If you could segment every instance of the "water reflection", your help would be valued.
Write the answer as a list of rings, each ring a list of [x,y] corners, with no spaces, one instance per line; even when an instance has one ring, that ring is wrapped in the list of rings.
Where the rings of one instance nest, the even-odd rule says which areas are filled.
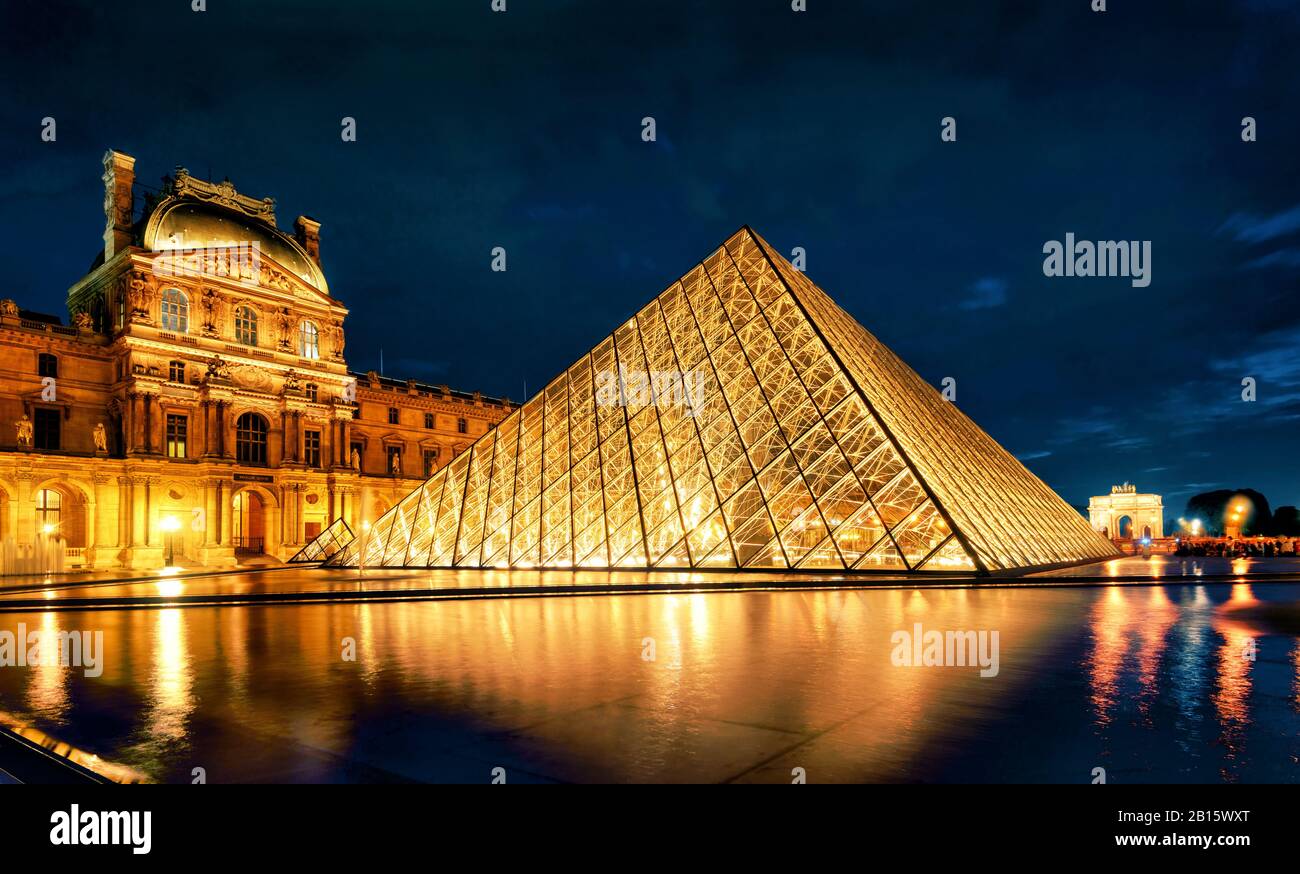
[[[605,596],[12,614],[0,614],[0,629],[39,617],[43,628],[100,628],[105,632],[105,671],[98,681],[73,672],[0,670],[0,707],[71,743],[165,781],[188,781],[192,767],[204,766],[211,780],[379,780],[486,781],[492,767],[506,767],[511,779],[789,782],[793,768],[804,768],[811,782],[886,780],[1085,780],[1097,762],[1115,763],[1122,780],[1295,779],[1300,729],[1300,644],[1216,619],[1218,605],[1252,603],[1259,595],[1243,585],[1054,589],[909,589]],[[937,630],[998,630],[1001,673],[981,679],[977,668],[907,668],[891,663],[891,634],[918,624]],[[1268,692],[1245,648],[1269,649],[1286,668],[1284,687]],[[1297,599],[1300,587],[1276,585],[1267,597]]]

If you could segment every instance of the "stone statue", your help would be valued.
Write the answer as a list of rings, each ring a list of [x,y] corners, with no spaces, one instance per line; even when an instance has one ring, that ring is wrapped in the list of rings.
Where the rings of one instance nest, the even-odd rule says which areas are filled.
[[[11,299],[0,300],[0,315],[11,316],[17,316],[19,313],[19,308],[16,302]]]
[[[207,366],[207,378],[210,380],[215,378],[218,379],[229,380],[231,376],[229,365],[218,356],[214,356]]]
[[[88,333],[93,331],[93,318],[89,313],[84,311],[73,314],[72,319],[73,324],[79,332]]]
[[[401,458],[399,453],[394,453],[391,457],[390,469],[392,474],[396,476],[401,475]]]
[[[350,457],[351,469],[359,471],[361,462],[360,455],[356,447],[353,447],[351,451]]]
[[[294,370],[290,369],[286,374],[284,378],[284,391],[298,391],[300,387],[300,382]]]
[[[107,452],[107,437],[104,423],[101,421],[94,426],[92,432],[93,441],[96,452]]]
[[[203,291],[201,302],[204,316],[203,328],[205,333],[216,334],[219,315],[219,309],[220,299],[218,294],[214,289],[208,288]]]
[[[345,346],[345,338],[341,320],[335,320],[333,322],[330,330],[330,334],[332,349],[332,357],[337,360],[342,360]]]
[[[290,349],[292,345],[290,335],[291,326],[290,313],[289,308],[280,308],[278,315],[278,324],[280,332],[280,337],[279,344],[282,349]]]
[[[153,292],[147,275],[144,271],[136,270],[131,275],[128,285],[128,299],[130,307],[134,316],[147,318]]]
[[[27,414],[23,414],[22,418],[15,423],[17,434],[17,440],[19,448],[31,448],[33,444],[33,424]]]

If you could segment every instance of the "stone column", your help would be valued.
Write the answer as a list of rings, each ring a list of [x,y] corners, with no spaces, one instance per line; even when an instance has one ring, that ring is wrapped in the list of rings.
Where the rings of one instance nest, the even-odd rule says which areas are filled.
[[[16,505],[13,509],[17,521],[16,542],[20,544],[30,544],[34,542],[35,528],[34,484],[35,476],[31,471],[18,471],[15,475],[18,482],[18,492]]]
[[[202,437],[200,457],[208,457],[212,454],[211,449],[210,400],[202,400],[199,405],[200,413],[199,418],[201,422],[202,433]]]
[[[233,508],[231,504],[233,497],[233,488],[225,488],[223,483],[221,497],[219,527],[222,545],[232,545],[233,531]]]
[[[144,451],[147,453],[152,453],[154,444],[153,440],[154,420],[153,408],[154,396],[152,393],[145,393],[144,398]]]
[[[129,478],[125,476],[118,476],[117,480],[118,486],[118,528],[117,547],[124,548],[130,544],[131,512]]]
[[[129,426],[126,430],[127,434],[127,449],[128,455],[137,452],[141,444],[140,425],[140,412],[139,393],[133,391],[128,393]]]
[[[224,546],[229,544],[229,539],[225,536],[226,528],[226,520],[230,515],[230,509],[228,505],[228,490],[224,481],[218,479],[215,483],[215,516],[209,523],[214,526],[216,544]]]
[[[148,509],[147,490],[140,487],[144,485],[145,477],[137,476],[128,477],[129,485],[129,494],[128,498],[131,515],[131,548],[138,548],[146,545],[147,527],[147,515]]]
[[[204,522],[203,545],[206,547],[219,545],[219,514],[217,508],[217,497],[220,487],[220,482],[209,479],[204,481]]]
[[[110,539],[104,530],[109,516],[103,502],[103,487],[108,481],[108,477],[99,473],[93,473],[91,477],[93,491],[91,500],[88,505],[86,557],[87,567],[94,567],[96,554],[100,545],[108,543]]]
[[[235,441],[233,435],[233,425],[230,414],[228,401],[220,401],[218,408],[219,443],[222,457],[227,458],[234,458]]]
[[[154,487],[159,479],[155,477],[144,477],[145,509],[145,521],[146,527],[144,537],[146,546],[154,546],[156,521],[155,519],[156,511],[154,496]]]

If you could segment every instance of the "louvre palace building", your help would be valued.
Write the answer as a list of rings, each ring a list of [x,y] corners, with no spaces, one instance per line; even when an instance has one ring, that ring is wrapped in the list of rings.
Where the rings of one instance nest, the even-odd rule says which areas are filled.
[[[0,536],[6,555],[56,548],[64,570],[230,565],[260,556],[287,559],[337,519],[356,530],[376,519],[496,425],[513,409],[510,400],[349,370],[345,356],[346,305],[332,293],[320,264],[320,223],[298,216],[291,233],[277,227],[274,201],[241,195],[229,181],[203,181],[178,168],[158,192],[136,200],[134,158],[111,150],[103,160],[105,223],[101,254],[67,292],[68,319],[26,310],[20,301],[0,299]]]

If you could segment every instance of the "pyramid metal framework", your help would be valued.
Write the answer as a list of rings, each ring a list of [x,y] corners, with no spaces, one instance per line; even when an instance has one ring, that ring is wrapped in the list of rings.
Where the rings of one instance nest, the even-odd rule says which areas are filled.
[[[354,538],[354,533],[342,517],[336,519],[323,531],[306,544],[287,561],[291,564],[323,562],[345,548]]]
[[[517,410],[395,506],[328,563],[332,565],[510,568],[715,568],[994,572],[1112,557],[1117,550],[1066,503],[746,226]]]

